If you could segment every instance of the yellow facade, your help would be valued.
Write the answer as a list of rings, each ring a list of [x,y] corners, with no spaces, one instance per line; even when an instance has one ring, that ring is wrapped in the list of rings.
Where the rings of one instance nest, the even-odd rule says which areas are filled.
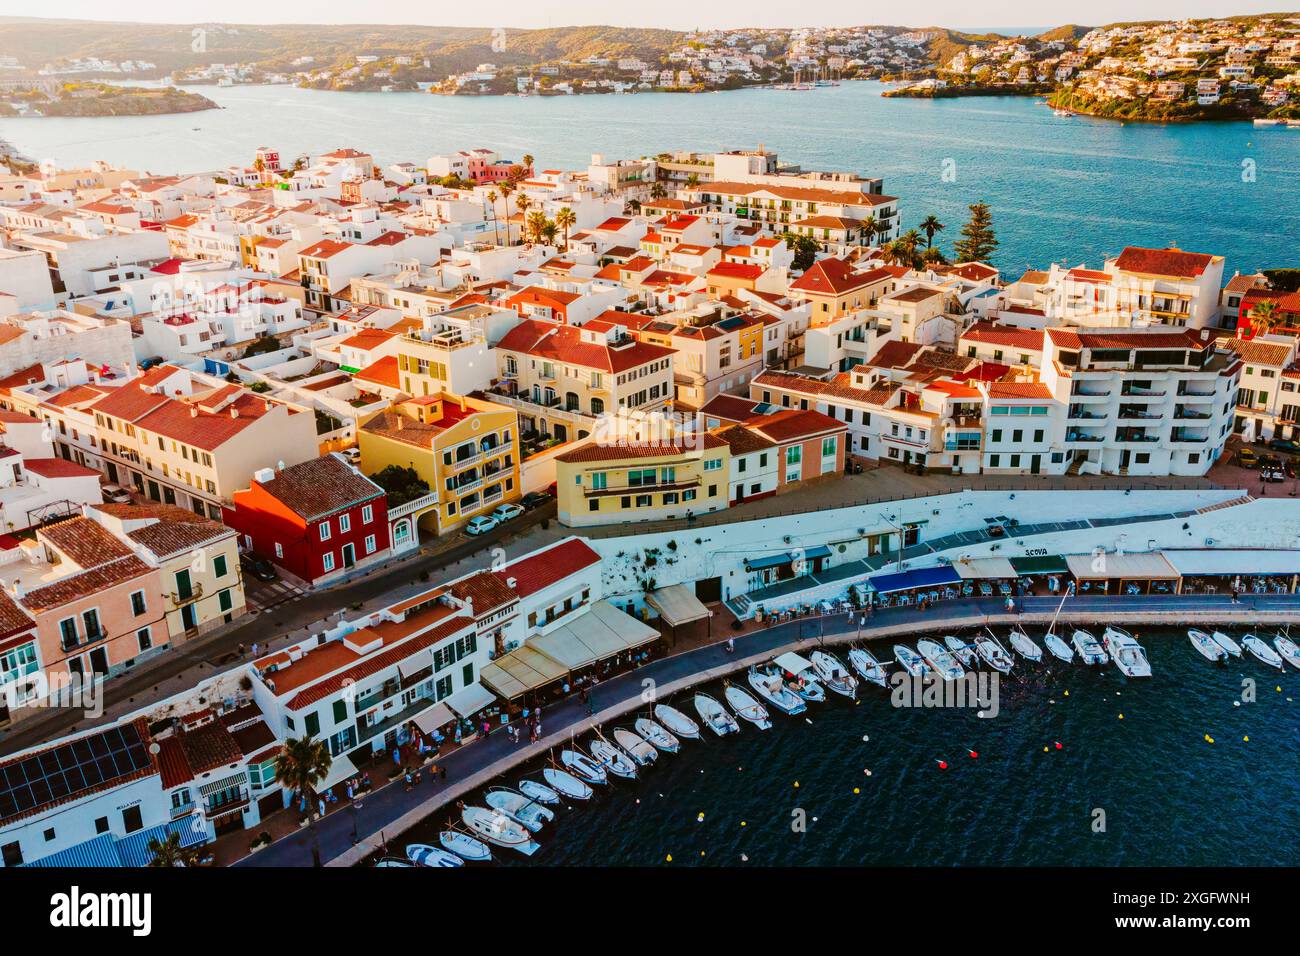
[[[200,633],[243,615],[247,610],[238,553],[238,537],[233,532],[208,545],[175,556],[160,563],[160,571],[168,631],[174,637],[189,633]]]

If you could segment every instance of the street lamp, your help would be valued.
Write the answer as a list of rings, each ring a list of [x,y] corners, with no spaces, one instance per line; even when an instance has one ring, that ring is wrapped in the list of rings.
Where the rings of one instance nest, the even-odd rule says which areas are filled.
[[[879,513],[879,517],[899,534],[899,544],[896,565],[897,570],[901,571],[902,569],[905,534],[904,529],[882,513]]]

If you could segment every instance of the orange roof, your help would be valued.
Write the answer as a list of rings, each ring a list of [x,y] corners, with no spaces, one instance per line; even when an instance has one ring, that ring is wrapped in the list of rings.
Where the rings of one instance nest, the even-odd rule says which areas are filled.
[[[859,272],[845,260],[834,258],[828,258],[817,261],[794,282],[790,285],[790,289],[812,294],[829,295],[842,295],[895,277],[886,269],[874,269],[864,272]]]
[[[1125,248],[1116,261],[1116,268],[1123,271],[1184,278],[1198,278],[1212,262],[1214,257],[1209,255],[1185,252],[1175,248],[1161,249],[1150,249],[1130,246]]]

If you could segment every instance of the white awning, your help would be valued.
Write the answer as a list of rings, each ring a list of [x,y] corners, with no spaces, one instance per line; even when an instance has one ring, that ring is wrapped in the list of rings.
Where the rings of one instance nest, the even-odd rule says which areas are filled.
[[[340,754],[333,758],[328,772],[325,778],[316,784],[315,788],[318,793],[326,791],[337,784],[357,774],[358,770],[346,754]]]
[[[696,596],[692,589],[683,584],[677,584],[655,590],[646,597],[646,603],[659,612],[665,622],[673,627],[709,617],[710,611]]]
[[[418,653],[397,663],[399,673],[403,679],[410,679],[412,675],[424,670],[432,668],[433,662],[430,650],[427,648]]]
[[[423,733],[431,735],[434,731],[453,719],[454,715],[445,703],[439,703],[414,717],[414,723]]]
[[[524,644],[484,666],[479,673],[480,681],[503,699],[512,700],[531,690],[539,688],[564,677],[569,672],[565,666],[529,644]]]
[[[463,717],[467,717],[476,713],[496,700],[495,695],[479,683],[475,683],[465,687],[445,699],[444,703],[457,714]]]
[[[599,601],[569,623],[546,634],[532,639],[528,644],[571,671],[581,668],[658,639],[660,635],[658,631],[604,601]]]
[[[1001,557],[985,557],[954,561],[952,567],[962,579],[1013,579],[1019,576],[1008,559]]]
[[[1066,560],[1071,575],[1079,580],[1095,580],[1102,579],[1135,581],[1144,580],[1169,580],[1179,578],[1179,573],[1164,557],[1160,552],[1147,552],[1143,553],[1067,555]]]
[[[1162,553],[1172,566],[1183,575],[1253,576],[1262,575],[1285,575],[1300,574],[1300,550],[1198,550],[1170,550]]]
[[[798,674],[804,671],[812,668],[812,663],[800,655],[793,652],[788,652],[781,655],[775,659],[775,663],[784,670],[794,674]]]

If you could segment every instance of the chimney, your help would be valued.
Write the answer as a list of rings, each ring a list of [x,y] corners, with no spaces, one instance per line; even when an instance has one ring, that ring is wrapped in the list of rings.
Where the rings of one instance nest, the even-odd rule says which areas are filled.
[[[517,578],[512,576],[507,578],[506,583],[509,588],[513,590],[517,588]]]
[[[467,405],[465,397],[462,395],[458,397],[460,409],[462,413],[467,411]]]
[[[192,404],[190,407],[190,414],[191,418],[197,418],[199,413],[198,408]]]
[[[239,417],[238,409],[232,406],[230,409],[230,416],[233,420]]]

